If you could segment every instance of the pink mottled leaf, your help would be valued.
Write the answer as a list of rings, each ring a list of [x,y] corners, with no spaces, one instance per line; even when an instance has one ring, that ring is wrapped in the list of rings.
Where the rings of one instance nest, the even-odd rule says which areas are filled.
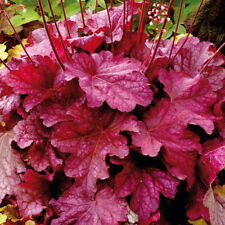
[[[170,98],[171,103],[174,107],[177,112],[177,116],[182,120],[187,123],[198,125],[205,129],[207,133],[211,134],[214,128],[213,119],[212,113],[210,112],[210,108],[215,102],[216,98],[216,94],[213,92],[211,90],[207,80],[202,78],[201,80],[199,76],[192,78],[187,74],[182,72],[177,72],[170,70],[169,72],[165,70],[161,70],[159,74],[159,79],[165,86],[164,90],[166,91]]]
[[[95,49],[104,41],[104,34],[105,33],[101,32],[98,34],[94,34],[87,36],[81,37],[77,37],[69,39],[68,38],[68,42],[72,45],[71,46],[80,48],[90,52],[90,53],[94,53]]]
[[[103,51],[99,54],[95,53],[96,54],[89,55],[82,53],[74,55],[72,64],[68,64],[65,76],[67,81],[75,78],[79,78],[80,87],[85,91],[89,107],[98,107],[102,105],[105,100],[112,109],[118,109],[123,112],[128,112],[133,110],[137,104],[144,106],[146,106],[152,102],[152,92],[149,87],[147,78],[142,73],[137,71],[140,64],[140,62],[131,58],[126,58],[121,56],[113,57],[111,52]]]
[[[223,142],[216,145],[210,146],[210,148],[206,149],[204,154],[202,154],[198,162],[198,166],[200,171],[200,177],[206,186],[209,188],[209,187],[215,179],[218,172],[225,167],[225,142]]]
[[[17,125],[14,128],[14,130],[16,134],[14,138],[20,148],[24,148],[28,147],[34,142],[40,143],[42,142],[44,137],[48,137],[50,135],[48,129],[42,125],[41,121],[38,118],[37,114],[33,113],[32,113],[24,120],[19,121]]]
[[[225,197],[222,195],[214,193],[212,187],[210,187],[210,188],[207,192],[204,198],[203,203],[208,209],[209,207],[210,223],[212,225],[224,225],[225,223]]]
[[[110,29],[108,16],[106,10],[104,10],[97,13],[93,14],[87,18],[86,23],[85,21],[86,25],[85,32],[91,31],[95,33],[100,33],[98,32],[104,31],[104,38],[107,44],[111,43],[110,33]],[[123,35],[123,5],[116,7],[110,7],[109,10],[109,14],[111,23],[112,33],[113,42],[121,40]],[[130,20],[132,12],[132,8],[128,3],[126,10],[127,10],[126,19],[128,21]],[[137,12],[137,5],[135,4],[133,9],[133,13],[136,14]]]
[[[126,221],[128,212],[127,213],[126,205],[125,201],[117,198],[112,189],[107,187],[99,191],[95,195],[91,192],[88,192],[83,186],[77,187],[73,186],[67,191],[63,193],[61,197],[57,200],[51,200],[50,202],[59,218],[53,220],[51,225],[57,225],[62,224],[67,225],[71,224],[82,225],[116,225],[120,222]]]
[[[30,33],[27,40],[28,44],[26,47],[26,49],[28,53],[32,58],[36,56],[37,55],[44,56],[48,56],[54,59],[55,59],[55,56],[49,40],[46,32],[44,28],[40,28],[35,30]],[[52,22],[52,24],[48,24],[48,29],[51,35],[52,40],[54,45],[61,60],[66,61],[66,56],[57,31],[55,26]],[[76,22],[69,19],[67,19],[67,24],[69,28],[71,36],[74,38],[78,36],[78,32],[77,31],[78,27]],[[66,42],[66,41],[68,37],[68,33],[66,27],[65,21],[58,21],[57,24],[64,42]],[[22,55],[25,55],[25,52],[23,52]]]
[[[8,131],[8,132],[0,134],[0,156],[1,160],[0,167],[0,202],[2,202],[2,200],[5,196],[6,194],[10,195],[15,194],[15,185],[19,183],[20,182],[20,178],[19,173],[23,173],[26,169],[19,155],[16,151],[12,149],[11,144],[15,134],[13,131]]]
[[[196,136],[186,129],[186,125],[181,121],[179,121],[179,112],[177,112],[175,107],[166,99],[161,99],[157,104],[144,114],[143,119],[145,123],[139,121],[140,133],[136,133],[132,136],[133,140],[133,144],[141,147],[141,150],[144,155],[148,155],[152,157],[157,155],[162,145],[166,148],[171,149],[174,151],[187,151],[200,150],[201,146],[197,143],[198,139]]]

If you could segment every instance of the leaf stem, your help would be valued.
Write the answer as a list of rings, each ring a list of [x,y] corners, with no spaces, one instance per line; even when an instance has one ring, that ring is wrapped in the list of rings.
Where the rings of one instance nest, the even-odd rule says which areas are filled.
[[[71,36],[68,24],[66,13],[63,1],[64,0],[60,0],[63,13],[65,21],[66,27],[68,34],[69,38],[71,38]]]
[[[83,24],[83,28],[85,28],[86,25],[85,24],[84,15],[83,11],[82,4],[81,0],[79,0],[80,7],[82,19]]]
[[[0,63],[4,65],[10,72],[11,70],[11,69],[0,57]]]
[[[110,16],[109,11],[106,0],[104,0],[106,6],[107,14],[109,22],[110,32],[111,46],[112,53],[114,56],[114,50],[113,41],[112,28]]]
[[[217,50],[213,55],[206,63],[200,71],[199,73],[201,74],[206,68],[209,64],[217,55],[220,51],[225,45],[225,41]]]
[[[178,28],[181,15],[182,12],[183,0],[181,0],[180,5],[178,17],[176,27],[174,33],[172,45],[171,47],[169,56],[168,61],[169,63],[172,53],[175,43],[175,41],[177,33]]]
[[[131,19],[130,32],[132,32],[133,21],[134,7],[134,0],[131,0]]]
[[[150,62],[148,68],[147,66],[147,70],[149,70],[152,64],[154,59],[157,52],[157,50],[159,46],[160,42],[162,38],[163,32],[166,25],[168,16],[172,6],[173,2],[173,0],[170,0],[168,8],[168,12],[166,16],[165,17],[162,27],[162,29],[160,31],[159,38],[157,42],[156,46],[154,50],[153,55]]]
[[[49,7],[52,15],[55,26],[59,36],[61,42],[66,56],[68,60],[71,60],[71,56],[70,55],[67,47],[66,47],[64,42],[60,31],[58,27],[54,13],[52,7],[51,2],[52,1],[48,0]]]
[[[181,50],[187,41],[191,33],[191,31],[193,27],[198,15],[202,5],[204,1],[205,0],[201,0],[201,1],[197,10],[194,18],[187,34],[185,39],[180,47],[177,51],[175,55],[173,57],[168,63],[168,65],[172,62],[173,62],[174,59]]]
[[[65,68],[61,60],[60,59],[58,54],[53,43],[53,41],[50,34],[48,29],[48,25],[45,18],[43,7],[41,0],[38,0],[38,2],[41,13],[44,24],[45,29],[49,40],[54,53],[57,60],[62,69],[65,70]]]

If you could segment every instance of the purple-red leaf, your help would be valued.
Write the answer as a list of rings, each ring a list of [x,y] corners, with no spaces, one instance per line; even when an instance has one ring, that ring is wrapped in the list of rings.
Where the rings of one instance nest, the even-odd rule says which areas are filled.
[[[106,155],[115,156],[122,158],[129,154],[126,138],[119,133],[122,131],[127,131],[138,132],[137,122],[133,116],[126,113],[116,113],[110,110],[106,110],[104,111],[93,111],[85,114],[80,111],[81,119],[72,121],[64,122],[56,128],[53,133],[51,142],[53,146],[57,147],[60,151],[72,153],[70,157],[66,160],[65,172],[67,176],[83,180],[87,176],[87,188],[92,190],[94,188],[97,179],[105,179],[109,177],[107,169],[108,167],[105,162]]]
[[[160,199],[159,198],[161,193],[166,197],[170,198],[174,198],[176,192],[176,188],[179,182],[166,173],[154,168],[141,169],[135,166],[135,164],[129,160],[120,161],[124,167],[123,171],[118,174],[115,179],[115,184],[114,189],[116,194],[120,197],[125,197],[133,193],[130,203],[130,207],[138,216],[141,221],[149,218],[151,213],[155,212],[158,208]]]
[[[27,112],[47,98],[49,97],[53,90],[63,84],[64,80],[63,76],[59,74],[60,69],[59,65],[54,61],[47,57],[36,56],[33,60],[34,60],[36,64],[36,68],[28,61],[21,63],[16,69],[11,71],[4,77],[4,81],[11,87],[16,94],[27,94],[24,100],[23,105]]]

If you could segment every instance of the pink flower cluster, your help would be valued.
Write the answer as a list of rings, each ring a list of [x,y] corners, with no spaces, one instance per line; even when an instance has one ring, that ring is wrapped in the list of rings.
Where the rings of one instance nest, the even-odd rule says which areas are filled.
[[[157,3],[153,3],[153,7],[148,13],[150,21],[150,25],[153,25],[154,23],[158,24],[159,23],[163,23],[165,19],[168,21],[171,19],[168,17],[164,17],[168,15],[168,5],[166,4],[159,3],[155,2]],[[164,28],[164,32],[166,31]],[[157,30],[159,29],[157,28],[156,28]]]

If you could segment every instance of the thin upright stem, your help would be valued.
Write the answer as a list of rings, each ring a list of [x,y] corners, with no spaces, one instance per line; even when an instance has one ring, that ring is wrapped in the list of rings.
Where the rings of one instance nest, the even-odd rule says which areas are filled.
[[[141,14],[139,20],[138,30],[138,34],[137,43],[139,43],[142,30],[142,23],[144,12],[145,4],[146,0],[144,0],[142,4],[143,4]]]
[[[172,45],[171,47],[169,56],[168,61],[169,63],[172,53],[175,43],[175,41],[177,33],[178,28],[181,15],[182,12],[183,0],[181,0],[180,5],[178,17],[176,27],[174,33]]]
[[[84,15],[83,11],[82,4],[81,0],[79,0],[80,8],[82,19],[83,24],[83,28],[85,28],[86,25],[85,24]]]
[[[113,43],[112,28],[111,21],[108,7],[106,1],[107,0],[104,0],[105,2],[107,14],[109,22],[110,32],[111,45],[111,49],[114,56],[114,48]]]
[[[14,26],[11,22],[9,17],[5,9],[4,4],[0,4],[0,7],[4,14],[8,22],[12,28],[14,32],[14,34],[15,34],[18,41],[22,47],[29,60],[30,60],[33,66],[35,67],[35,65],[33,61],[28,53],[25,48],[24,44],[23,44],[21,39],[16,30]]]
[[[152,5],[152,0],[147,0],[147,5],[146,5],[143,17],[142,26],[142,31],[140,35],[140,43],[142,40],[143,35],[144,31],[144,28],[146,24],[148,17],[148,13],[150,9],[151,3]]]
[[[225,43],[223,43],[217,50],[213,55],[206,63],[200,71],[199,73],[201,74],[206,68],[209,64],[217,55],[220,51],[225,45]]]
[[[11,67],[10,69],[9,67],[0,57],[0,63],[4,65],[9,71],[11,71]]]
[[[95,5],[94,13],[96,13],[97,12],[98,0],[96,0]]]
[[[168,8],[168,12],[166,16],[165,17],[162,27],[161,32],[160,30],[159,38],[156,45],[155,49],[153,53],[153,55],[150,62],[149,67],[148,65],[147,71],[151,66],[152,64],[158,49],[160,42],[161,41],[164,29],[167,22],[167,19],[173,3],[173,0],[170,0]]]
[[[133,22],[134,6],[134,0],[131,0],[131,21],[130,28],[130,32],[132,32]]]
[[[71,38],[71,36],[68,23],[65,9],[63,1],[64,0],[60,0],[61,4],[64,17],[67,31],[68,33],[69,38]]]
[[[193,27],[198,15],[204,1],[205,0],[201,0],[201,1],[197,10],[194,18],[187,34],[185,39],[180,47],[177,51],[175,55],[173,57],[168,63],[168,65],[172,62],[173,62],[174,59],[181,50],[187,41],[191,33],[191,31]]]
[[[50,9],[53,19],[55,26],[59,36],[61,42],[66,56],[68,60],[71,60],[71,57],[67,48],[68,47],[66,47],[64,42],[60,31],[58,27],[54,13],[52,7],[50,0],[48,0],[48,2]]]
[[[125,23],[126,15],[126,0],[123,0],[123,30],[125,34],[125,27],[126,21]]]
[[[54,53],[57,60],[62,69],[65,70],[65,68],[63,64],[60,59],[58,54],[53,43],[53,41],[49,32],[47,23],[45,17],[43,7],[41,0],[38,0],[39,6],[41,13],[44,24],[45,29],[49,40]]]

